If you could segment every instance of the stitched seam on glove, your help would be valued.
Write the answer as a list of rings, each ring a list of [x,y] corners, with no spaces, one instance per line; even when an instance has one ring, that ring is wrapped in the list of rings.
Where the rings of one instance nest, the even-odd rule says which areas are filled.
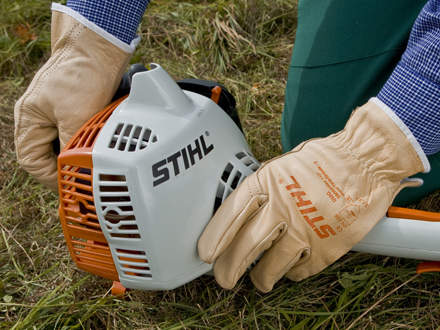
[[[26,102],[31,96],[36,98],[48,76],[57,70],[60,63],[64,58],[68,56],[71,51],[73,47],[74,43],[82,33],[81,29],[78,31],[76,31],[80,25],[79,23],[76,23],[69,32],[66,38],[73,41],[66,43],[66,47],[61,50],[57,51],[50,57],[46,66],[46,69],[38,73],[38,77],[34,78],[36,82],[34,86],[29,90],[26,93],[21,101],[20,107],[23,107]],[[27,105],[28,109],[32,109],[33,112],[37,113],[43,117],[47,117],[36,107]],[[22,112],[20,112],[19,122],[18,126],[20,126],[21,120],[21,116]],[[57,126],[57,122],[56,118],[53,118],[55,126]],[[47,119],[51,121],[48,117]]]
[[[52,123],[56,128],[57,124],[57,121],[55,117],[51,119],[31,102],[31,97],[37,99],[43,85],[49,75],[56,70],[63,59],[70,54],[75,42],[79,37],[83,31],[80,24],[75,22],[65,37],[69,42],[66,43],[65,47],[58,51],[53,52],[46,63],[32,80],[35,81],[35,85],[30,86],[23,96],[18,102],[17,107],[18,114],[15,132],[16,157],[21,165],[25,160],[22,153],[23,149],[20,145],[19,138],[22,134],[22,129],[29,126],[24,124],[24,120],[23,117],[27,110],[31,113],[33,113],[41,118],[46,118],[47,121]],[[25,168],[29,168],[28,163]]]
[[[206,259],[212,259],[212,256],[217,254],[218,251],[220,246],[221,246],[225,236],[229,231],[232,225],[235,224],[237,218],[241,217],[244,212],[248,209],[253,202],[257,202],[258,203],[257,199],[259,195],[251,195],[251,197],[246,205],[241,211],[234,219],[234,220],[230,222],[228,227],[224,231],[222,235],[218,241],[219,243],[215,246],[215,250],[211,253],[210,253],[208,258]],[[253,218],[258,211],[263,206],[268,202],[266,200],[261,206],[257,207],[255,211],[250,214],[247,218],[249,219]],[[249,187],[248,185],[248,189],[249,191]]]
[[[249,253],[246,257],[242,259],[242,261],[238,267],[236,273],[234,274],[233,281],[231,282],[235,283],[237,282],[239,278],[243,273],[249,263],[249,256],[254,254],[261,246],[267,243],[269,238],[274,234],[274,232],[278,231],[280,226],[284,223],[282,222],[281,222],[275,226],[270,233],[266,236],[264,240],[260,241]],[[273,239],[271,246],[275,243],[278,239],[274,240]],[[263,251],[263,252],[267,250],[267,249]]]
[[[309,253],[307,257],[304,261],[302,261],[300,265],[303,264],[309,260],[311,255],[311,248],[309,247],[303,247],[305,248],[299,250],[297,254],[293,257],[291,259],[287,265],[274,277],[274,283],[278,282],[282,277],[286,275],[288,271],[294,267],[299,261],[300,263],[302,253],[306,250],[309,250]],[[253,282],[255,283],[256,282],[252,277]],[[273,283],[272,286],[269,290],[271,290],[273,286]],[[260,285],[261,288],[264,285]]]
[[[342,141],[342,146],[340,150],[345,153],[358,163],[358,166],[363,169],[366,173],[368,173],[367,177],[369,182],[368,183],[370,187],[377,187],[383,184],[384,179],[379,177],[375,171],[371,169],[371,164],[370,166],[366,166],[364,161],[362,161],[360,156],[355,152],[347,145],[345,145]],[[376,164],[376,162],[373,158],[372,163],[372,164]],[[387,178],[386,182],[387,181],[392,181]]]

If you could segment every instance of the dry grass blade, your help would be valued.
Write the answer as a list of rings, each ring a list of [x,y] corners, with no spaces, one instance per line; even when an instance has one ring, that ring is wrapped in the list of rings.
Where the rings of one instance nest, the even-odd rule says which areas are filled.
[[[409,279],[392,290],[382,297],[376,302],[372,305],[364,312],[359,316],[348,326],[346,330],[352,329],[356,324],[360,320],[364,317],[375,308],[388,297],[392,294],[396,292],[402,287],[408,284],[408,283],[412,281],[420,275],[416,274]]]

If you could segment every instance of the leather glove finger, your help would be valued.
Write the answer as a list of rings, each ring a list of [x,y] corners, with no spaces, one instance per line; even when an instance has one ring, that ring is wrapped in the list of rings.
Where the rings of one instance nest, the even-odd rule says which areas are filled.
[[[229,245],[216,261],[214,268],[214,274],[217,281],[223,288],[230,289],[234,287],[238,280],[244,273],[249,266],[265,251],[271,247],[273,243],[287,230],[287,223],[284,221],[266,221],[271,215],[271,209],[266,206],[259,210],[257,214],[251,217],[239,231]]]
[[[260,191],[257,180],[256,175],[254,174],[244,180],[242,184],[226,199],[217,211],[205,229],[198,242],[198,250],[200,258],[207,263],[213,263],[223,252],[228,246],[234,238],[242,226],[254,216],[267,200],[267,196]]]
[[[281,279],[294,265],[302,264],[308,260],[310,256],[311,250],[307,244],[288,232],[276,242],[273,245],[270,249],[266,251],[255,267],[251,270],[250,275],[252,281],[256,288],[263,292],[267,292],[271,291],[275,283]]]
[[[45,118],[41,118],[36,113],[30,110],[26,112],[15,111],[15,142],[18,162],[25,170],[55,192],[57,189],[57,157],[54,153],[52,143],[58,135],[57,127]]]

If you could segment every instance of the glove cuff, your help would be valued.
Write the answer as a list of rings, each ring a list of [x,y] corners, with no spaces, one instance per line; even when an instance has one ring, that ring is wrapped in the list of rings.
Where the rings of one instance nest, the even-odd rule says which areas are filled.
[[[394,111],[378,98],[374,97],[369,100],[374,103],[387,114],[390,118],[401,130],[413,147],[415,151],[420,159],[422,163],[424,168],[423,173],[430,173],[431,167],[428,159],[420,144],[416,138],[406,124],[398,117]]]
[[[334,135],[336,144],[334,148],[344,150],[353,157],[358,160],[364,169],[379,180],[383,182],[390,180],[394,182],[398,182],[410,176],[420,172],[428,172],[430,168],[429,163],[419,144],[404,123],[389,109],[387,109],[381,105],[379,100],[372,99],[364,105],[353,112],[344,129],[344,130]]]

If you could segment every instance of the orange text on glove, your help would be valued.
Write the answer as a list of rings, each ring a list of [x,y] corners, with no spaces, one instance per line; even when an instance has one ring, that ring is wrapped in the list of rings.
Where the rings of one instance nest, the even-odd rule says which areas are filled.
[[[322,224],[322,222],[326,220],[323,216],[319,215],[317,208],[313,205],[312,201],[308,199],[306,194],[294,176],[290,176],[292,183],[285,186],[286,190],[289,191],[291,196],[296,199],[296,204],[298,208],[304,219],[315,233],[317,234],[320,239],[324,239],[330,237],[330,234],[335,236],[336,234],[335,230],[328,224]]]

